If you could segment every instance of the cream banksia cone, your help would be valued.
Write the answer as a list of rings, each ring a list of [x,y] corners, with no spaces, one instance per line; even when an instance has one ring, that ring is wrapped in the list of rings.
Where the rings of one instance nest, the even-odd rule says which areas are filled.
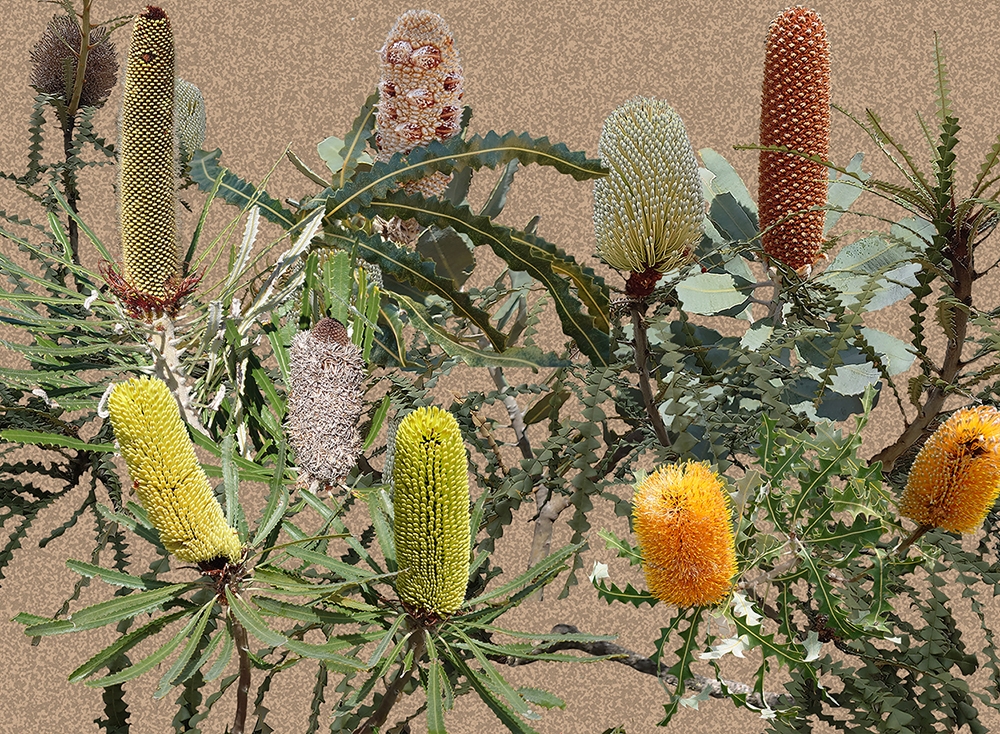
[[[32,63],[30,85],[39,93],[57,97],[67,104],[71,101],[82,39],[81,28],[74,19],[64,15],[55,15],[47,25],[41,37],[31,50],[30,57]],[[79,102],[79,107],[102,106],[107,99],[117,80],[118,64],[115,47],[110,38],[106,28],[98,27],[90,30],[85,75]]]
[[[712,605],[724,599],[731,590],[737,567],[729,499],[717,474],[703,463],[690,462],[663,467],[639,483],[633,499],[634,528],[643,560],[643,569],[650,593],[662,601],[681,607]]]
[[[593,217],[598,255],[611,267],[632,273],[625,289],[631,297],[642,297],[648,294],[662,273],[682,267],[693,260],[695,247],[701,238],[704,215],[704,202],[695,154],[680,116],[664,101],[637,96],[615,109],[606,119],[600,136],[599,154],[610,175],[595,182]]]
[[[463,75],[458,53],[448,26],[439,15],[423,10],[409,10],[398,18],[379,53],[382,64],[375,138],[379,161],[387,161],[396,153],[405,153],[436,140],[444,141],[459,133],[462,113]],[[443,193],[452,177],[438,171],[419,180],[402,184],[402,188],[409,193],[417,192],[429,197]]]
[[[206,112],[204,98],[199,88],[195,85],[177,77],[175,85],[175,127],[179,150],[179,166],[181,174],[190,161],[194,152],[203,146],[206,136]]]
[[[181,560],[200,564],[220,557],[236,563],[242,556],[242,548],[236,531],[227,525],[223,512],[196,457],[193,446],[182,421],[176,401],[166,384],[158,379],[134,378],[114,386],[108,401],[108,410],[117,441],[139,498],[166,549]]]
[[[394,482],[394,528],[397,562],[400,572],[396,581],[396,588],[401,600],[410,608],[441,617],[454,613],[462,604],[469,578],[470,530],[468,470],[466,452],[457,422],[451,414],[437,407],[422,407],[408,414],[401,422],[396,433],[393,476]]]
[[[336,319],[325,318],[318,322],[311,331],[301,332],[294,337],[290,350],[290,391],[287,422],[289,439],[295,451],[302,481],[307,485],[316,479],[327,486],[341,482],[357,462],[362,443],[357,424],[363,408],[361,387],[365,377],[365,365],[360,351],[349,339],[346,328]]]
[[[766,43],[761,109],[760,146],[781,146],[826,160],[829,156],[830,134],[830,71],[829,46],[824,25],[817,13],[801,5],[786,10],[771,23]],[[759,155],[759,215],[763,248],[767,256],[807,276],[821,256],[825,211],[804,211],[827,203],[827,172],[823,165],[790,153],[761,151]]]
[[[908,481],[900,502],[900,514],[922,525],[959,533],[975,532],[1000,494],[1000,412],[990,406],[977,406],[958,410],[936,430],[920,450],[910,470]]]

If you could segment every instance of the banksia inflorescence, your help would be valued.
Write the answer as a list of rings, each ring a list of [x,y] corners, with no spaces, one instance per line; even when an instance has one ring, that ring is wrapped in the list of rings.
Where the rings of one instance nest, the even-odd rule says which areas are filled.
[[[1000,494],[1000,412],[989,405],[960,409],[940,426],[922,447],[910,470],[908,481],[900,502],[900,513],[921,525],[962,533],[973,532],[978,528]]]
[[[593,217],[598,254],[606,263],[619,270],[632,272],[626,289],[633,298],[648,295],[661,274],[690,263],[702,234],[704,202],[698,168],[693,149],[680,116],[665,101],[637,96],[617,108],[606,119],[600,136],[599,153],[610,174],[595,183]]]
[[[413,612],[438,618],[453,614],[462,604],[469,578],[470,531],[469,526],[469,484],[466,452],[457,422],[451,414],[437,407],[422,407],[408,414],[401,422],[396,433],[393,475],[394,483],[394,524],[397,564],[400,571],[396,581],[396,588],[400,598]]]
[[[634,528],[643,560],[643,568],[649,591],[660,600],[682,607],[699,606],[716,604],[726,597],[731,589],[737,568],[729,499],[717,474],[704,464],[690,462],[663,467],[637,484],[633,501]]]
[[[287,421],[288,435],[295,452],[303,483],[320,482],[326,487],[341,482],[357,462],[362,443],[357,424],[363,408],[362,386],[365,376],[365,365],[360,351],[350,340],[346,329],[338,320],[326,318],[318,322],[311,331],[296,334],[290,349],[290,391]]]
[[[405,153],[436,140],[445,141],[460,132],[462,115],[463,73],[451,33],[441,16],[425,10],[409,10],[398,18],[379,53],[382,64],[375,138],[379,161],[387,161],[396,153]],[[452,177],[440,172],[436,172],[419,180],[402,184],[402,188],[409,193],[418,192],[426,196],[437,196],[444,192]]]
[[[41,37],[30,52],[31,63],[30,84],[37,92],[55,97],[67,104],[71,101],[81,46],[82,32],[75,19],[65,15],[55,15],[47,25]],[[90,29],[87,59],[83,84],[79,100],[79,107],[98,107],[105,103],[117,79],[118,64],[115,47],[105,27],[98,27]]]
[[[761,111],[760,146],[781,146],[826,160],[829,156],[830,134],[830,71],[829,46],[823,21],[812,9],[796,6],[786,10],[771,23],[766,44]],[[759,215],[764,253],[770,258],[806,276],[821,257],[825,211],[802,211],[813,207],[823,207],[827,201],[827,173],[824,165],[791,153],[762,151],[759,155]]]
[[[194,152],[203,146],[206,135],[206,112],[204,98],[199,88],[195,85],[177,77],[175,87],[175,127],[179,150],[179,165],[181,173],[190,161]]]
[[[236,531],[227,525],[223,512],[196,457],[193,446],[181,419],[177,403],[165,383],[158,379],[134,378],[114,386],[108,401],[111,422],[139,499],[167,550],[183,561],[201,563],[222,559],[238,563],[242,556],[242,548]]]

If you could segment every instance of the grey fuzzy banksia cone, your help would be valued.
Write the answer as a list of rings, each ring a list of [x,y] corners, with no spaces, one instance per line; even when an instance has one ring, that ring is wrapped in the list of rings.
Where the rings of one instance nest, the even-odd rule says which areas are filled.
[[[362,354],[348,337],[346,328],[337,320],[326,318],[318,322],[311,331],[301,332],[294,337],[290,350],[290,394],[288,402],[287,428],[290,442],[296,453],[296,459],[303,483],[320,482],[325,486],[335,485],[344,479],[357,462],[362,443],[357,424],[363,407],[361,387],[366,373]]]
[[[59,98],[65,105],[71,101],[81,46],[82,32],[75,19],[65,15],[55,15],[47,25],[42,35],[30,52],[31,64],[30,84],[37,92]],[[79,107],[98,107],[105,103],[117,79],[118,63],[115,46],[111,41],[106,28],[99,27],[90,29],[86,66],[79,101]]]
[[[397,563],[400,570],[395,586],[400,598],[409,609],[441,618],[456,612],[463,602],[469,578],[470,531],[469,526],[469,484],[466,452],[457,422],[451,414],[437,407],[422,407],[407,415],[397,428],[393,469],[394,495],[394,529]]]
[[[694,260],[694,249],[701,237],[704,214],[704,199],[695,155],[681,118],[665,101],[637,96],[616,108],[606,119],[600,136],[599,151],[603,165],[609,169],[610,175],[595,182],[593,217],[598,255],[613,268],[632,272],[625,289],[631,297],[642,297],[648,294],[662,273],[684,266]]]
[[[826,160],[829,156],[830,134],[830,70],[829,47],[824,24],[816,12],[801,5],[786,10],[771,22],[766,43],[761,109],[760,146],[781,146]],[[813,207],[823,207],[827,201],[828,175],[823,165],[794,154],[762,150],[759,155],[759,215],[764,253],[769,257],[806,276],[821,256],[825,215],[823,210],[803,211]]]

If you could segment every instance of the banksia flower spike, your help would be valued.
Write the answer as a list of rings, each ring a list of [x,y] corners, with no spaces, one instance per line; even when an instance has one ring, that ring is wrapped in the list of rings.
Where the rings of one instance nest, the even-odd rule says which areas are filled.
[[[728,595],[737,571],[734,537],[730,514],[730,501],[717,474],[703,463],[688,462],[661,468],[638,484],[633,501],[634,528],[643,560],[643,568],[649,591],[660,600],[681,607],[715,605]]]
[[[175,87],[175,126],[179,149],[179,166],[182,172],[190,161],[194,152],[203,146],[206,136],[206,112],[204,99],[199,87],[177,77]]]
[[[766,44],[761,111],[760,146],[781,146],[826,160],[829,156],[830,134],[830,73],[829,46],[823,21],[812,9],[796,6],[786,10],[771,23]],[[763,151],[759,153],[759,216],[764,254],[805,276],[821,256],[825,211],[802,211],[827,204],[827,176],[825,166],[791,153]]]
[[[900,514],[922,525],[959,533],[975,532],[1000,495],[1000,412],[990,406],[976,406],[957,411],[935,431],[920,450],[910,470],[908,481],[900,502]]]
[[[346,328],[336,319],[324,318],[309,331],[296,334],[290,349],[290,391],[287,422],[289,440],[295,450],[302,481],[307,484],[317,480],[325,486],[337,484],[344,479],[357,462],[362,443],[357,424],[363,408],[361,387],[365,376],[365,365],[360,351],[349,339]]]
[[[242,548],[236,531],[227,525],[223,512],[196,457],[193,446],[182,421],[176,401],[165,383],[158,379],[134,378],[114,386],[108,401],[111,423],[139,498],[166,549],[182,561],[201,563],[223,558],[236,563],[242,556]]]
[[[82,32],[75,19],[65,15],[55,15],[47,25],[41,37],[30,52],[31,65],[30,84],[37,92],[59,98],[65,105],[71,102],[81,47]],[[90,30],[87,58],[83,84],[78,107],[99,106],[105,103],[117,79],[118,64],[115,47],[105,27],[97,27]]]
[[[405,153],[436,140],[444,141],[460,133],[462,111],[463,73],[450,29],[439,15],[423,10],[409,10],[398,18],[379,53],[382,64],[375,138],[379,161],[387,161],[396,153]],[[444,192],[452,177],[440,172],[436,172],[419,180],[402,184],[402,188],[409,193],[418,192],[426,196],[437,196]]]
[[[394,480],[394,533],[399,574],[395,584],[400,598],[410,609],[440,618],[454,613],[462,604],[469,578],[470,533],[469,526],[469,484],[466,452],[457,422],[451,414],[437,407],[422,407],[407,415],[401,422],[396,433],[393,476]]]
[[[695,247],[701,238],[704,215],[704,198],[695,155],[681,118],[665,101],[637,96],[617,108],[605,120],[599,142],[599,153],[610,174],[595,183],[593,217],[598,255],[611,267],[631,273],[626,289],[630,296],[640,298],[649,294],[662,273],[682,267],[693,260]]]

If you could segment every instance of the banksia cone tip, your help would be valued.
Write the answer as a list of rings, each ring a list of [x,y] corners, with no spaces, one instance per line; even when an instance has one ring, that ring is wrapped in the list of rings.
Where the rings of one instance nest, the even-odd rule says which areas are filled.
[[[695,247],[702,234],[704,203],[696,159],[681,118],[665,101],[636,97],[621,105],[608,116],[602,129],[599,146],[602,162],[611,172],[595,183],[593,216],[598,255],[617,270],[632,271],[628,289],[633,296],[646,296],[661,274],[692,262]]]
[[[398,18],[379,53],[382,64],[375,138],[379,161],[388,161],[394,153],[407,153],[434,140],[447,140],[460,132],[462,111],[463,73],[451,33],[441,16],[425,10],[409,10]],[[409,193],[418,192],[426,196],[437,196],[444,192],[452,177],[439,171],[419,180],[402,184],[402,188]]]
[[[178,258],[175,239],[175,155],[174,102],[175,82],[174,43],[169,19],[161,9],[150,6],[136,17],[128,58],[121,118],[119,180],[121,237],[125,280],[136,291],[155,301],[170,301],[178,268]]]
[[[394,480],[394,525],[397,563],[400,572],[395,583],[400,599],[411,608],[442,617],[456,612],[463,602],[469,578],[470,533],[469,526],[469,485],[466,452],[457,422],[451,414],[436,407],[422,407],[407,415],[400,424],[396,433],[393,476]]]
[[[305,483],[317,480],[326,485],[336,484],[343,480],[356,463],[362,443],[357,424],[363,407],[361,387],[365,376],[365,367],[361,352],[350,340],[346,329],[338,320],[326,318],[318,322],[310,332],[301,332],[294,337],[290,352],[290,391],[287,423],[289,439],[296,453],[296,460]]]
[[[730,501],[717,474],[704,464],[689,462],[684,464],[666,466],[644,479],[636,488],[633,503],[634,528],[643,560],[643,568],[649,591],[660,600],[682,607],[717,604],[729,593],[737,569],[734,538],[730,515]]]
[[[81,30],[74,18],[64,15],[55,15],[30,53],[32,65],[29,84],[40,93],[57,97],[68,104],[72,97],[82,37]],[[89,47],[83,85],[79,102],[79,107],[100,106],[106,101],[117,79],[118,64],[115,47],[105,27],[96,27],[89,31]]]
[[[771,23],[766,44],[761,112],[760,142],[761,146],[781,146],[825,159],[829,156],[830,132],[830,73],[829,46],[823,22],[815,12],[800,5],[785,11]],[[805,212],[801,210],[826,205],[828,175],[823,165],[789,153],[761,151],[759,157],[759,215],[764,252],[770,257],[806,276],[821,255],[825,211]]]
[[[940,426],[927,441],[918,454],[911,468],[907,484],[900,502],[900,514],[920,524],[960,533],[975,532],[1000,494],[1000,412],[989,405],[960,409]]]
[[[176,401],[164,382],[158,379],[134,378],[114,386],[108,401],[111,423],[139,498],[166,549],[184,562],[200,563],[219,558],[237,561],[242,557],[242,548],[235,530],[227,525],[223,512],[196,457],[194,449],[180,416]]]
[[[189,163],[194,152],[203,146],[206,135],[206,113],[203,95],[197,86],[177,77],[175,87],[175,125],[179,148],[179,163],[182,173],[185,166]]]

